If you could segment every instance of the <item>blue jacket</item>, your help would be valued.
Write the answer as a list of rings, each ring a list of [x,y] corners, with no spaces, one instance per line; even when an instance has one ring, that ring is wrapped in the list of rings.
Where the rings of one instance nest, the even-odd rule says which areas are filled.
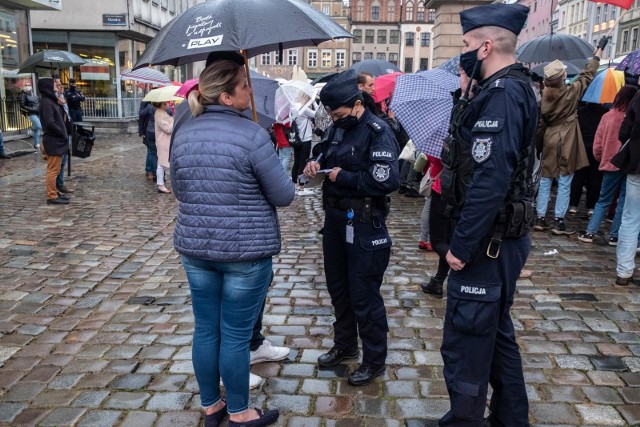
[[[179,202],[179,211],[174,236],[175,249],[181,254],[192,257],[224,262],[256,260],[278,254],[281,249],[280,233],[276,207],[288,206],[294,199],[294,185],[282,167],[267,132],[233,108],[210,104],[200,116],[188,120],[176,131],[170,157],[171,179],[174,193]]]

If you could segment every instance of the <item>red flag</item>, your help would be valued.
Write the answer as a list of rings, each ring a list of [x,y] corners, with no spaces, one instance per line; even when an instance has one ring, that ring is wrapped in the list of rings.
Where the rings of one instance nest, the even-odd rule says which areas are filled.
[[[628,9],[633,5],[634,1],[635,0],[590,0],[597,3],[602,3],[609,4],[614,6],[618,6],[624,9]]]

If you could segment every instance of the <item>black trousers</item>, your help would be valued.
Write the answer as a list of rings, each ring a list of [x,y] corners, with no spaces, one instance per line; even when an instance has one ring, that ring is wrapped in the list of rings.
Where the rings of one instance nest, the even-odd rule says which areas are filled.
[[[450,398],[451,408],[440,421],[440,426],[479,427],[483,422],[489,383],[493,390],[490,406],[492,425],[528,427],[528,403],[520,354],[510,313],[519,274],[526,261],[530,248],[530,240],[527,235],[518,239],[509,239],[502,242],[500,254],[497,259],[488,258],[484,251],[459,271],[451,271],[448,283],[445,320],[441,352],[444,362],[443,372]]]
[[[601,171],[598,170],[599,162],[594,158],[591,150],[587,150],[587,154],[589,161],[589,165],[575,172],[571,183],[570,202],[570,206],[579,206],[584,187],[586,186],[586,209],[593,209],[598,200],[602,182],[603,175]]]
[[[373,220],[361,223],[362,214],[357,210],[353,219],[354,233],[354,243],[346,243],[347,210],[326,207],[323,237],[324,265],[328,290],[335,311],[334,334],[334,346],[342,350],[355,351],[358,347],[358,334],[362,342],[363,352],[363,365],[376,367],[380,367],[386,363],[388,326],[384,303],[380,290],[384,274],[389,262],[391,243],[382,212],[373,211]]]
[[[451,219],[445,215],[446,203],[438,192],[432,191],[431,196],[431,203],[429,221],[430,241],[434,250],[439,255],[438,267],[434,279],[443,282],[447,277],[449,270],[449,265],[446,260],[446,255],[449,249],[449,245],[451,237]]]
[[[81,108],[75,109],[70,108],[69,110],[69,114],[73,123],[75,123],[82,122],[82,110]]]
[[[298,183],[298,176],[302,174],[306,164],[306,160],[310,157],[311,149],[311,140],[307,141],[303,141],[300,145],[293,147],[293,164],[291,173],[292,175],[292,180],[294,183]]]

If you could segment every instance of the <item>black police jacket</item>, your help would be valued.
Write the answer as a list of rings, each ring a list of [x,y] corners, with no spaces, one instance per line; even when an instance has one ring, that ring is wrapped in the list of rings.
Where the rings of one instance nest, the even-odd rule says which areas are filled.
[[[456,133],[465,151],[470,152],[473,171],[467,186],[462,206],[454,210],[453,214],[456,224],[449,249],[455,257],[465,262],[470,261],[481,247],[486,238],[490,235],[499,210],[508,198],[510,188],[515,178],[515,173],[523,160],[523,155],[534,143],[535,133],[538,121],[538,110],[535,96],[529,81],[527,70],[520,64],[514,64],[503,69],[481,82],[476,89],[476,95],[461,114],[460,123]]]
[[[68,105],[70,109],[81,109],[81,103],[86,99],[80,90],[68,88],[64,93],[64,97],[66,98]]]
[[[323,139],[314,149],[314,156],[324,154],[320,160],[321,168],[327,170],[338,166],[342,169],[337,176],[336,182],[332,182],[326,179],[323,184],[324,196],[338,198],[348,198],[383,197],[399,188],[399,170],[398,166],[399,146],[391,129],[380,119],[366,109],[355,126],[346,130],[339,129],[332,125],[328,128]]]

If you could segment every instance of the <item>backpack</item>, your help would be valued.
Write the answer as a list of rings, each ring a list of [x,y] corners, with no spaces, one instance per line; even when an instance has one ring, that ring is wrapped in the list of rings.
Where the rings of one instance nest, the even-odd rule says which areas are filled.
[[[284,128],[285,135],[287,138],[288,142],[291,147],[298,147],[302,145],[302,140],[301,140],[297,124],[295,120],[291,120],[290,128]]]

